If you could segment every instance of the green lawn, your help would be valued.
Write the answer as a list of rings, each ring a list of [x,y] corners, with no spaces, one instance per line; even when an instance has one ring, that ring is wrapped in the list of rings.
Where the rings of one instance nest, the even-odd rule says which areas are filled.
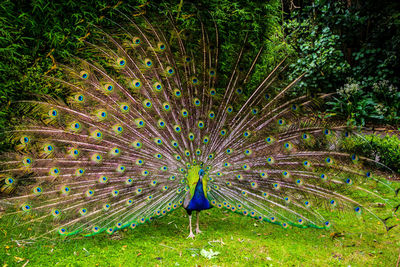
[[[4,223],[0,221],[0,262],[5,266],[48,266],[52,265],[67,266],[156,266],[212,266],[253,265],[276,266],[307,266],[311,265],[320,266],[332,265],[337,266],[396,266],[400,251],[400,226],[387,233],[376,220],[358,218],[348,214],[342,219],[336,218],[334,227],[326,230],[290,228],[286,229],[267,223],[261,223],[252,219],[218,209],[202,212],[201,221],[202,234],[198,235],[195,240],[187,239],[188,229],[186,212],[181,208],[171,214],[139,227],[134,230],[126,229],[111,235],[103,234],[87,238],[77,237],[64,240],[42,241],[30,244],[18,244],[10,239],[17,238],[18,232],[5,228]],[[208,251],[220,252],[209,260],[203,250]]]

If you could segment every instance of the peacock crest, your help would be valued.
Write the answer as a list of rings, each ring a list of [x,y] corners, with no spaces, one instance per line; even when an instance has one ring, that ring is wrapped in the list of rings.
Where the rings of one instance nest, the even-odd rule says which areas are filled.
[[[89,236],[103,232],[111,233],[124,228],[135,228],[139,225],[165,215],[183,206],[189,213],[212,207],[225,209],[259,220],[283,226],[327,228],[333,224],[329,218],[330,211],[341,210],[359,215],[365,213],[378,217],[370,208],[368,199],[372,196],[386,202],[375,190],[394,191],[388,182],[380,178],[371,171],[376,161],[338,150],[338,144],[357,132],[353,129],[313,115],[313,108],[330,95],[295,95],[290,92],[303,75],[284,85],[279,77],[288,68],[284,58],[250,93],[246,85],[264,48],[259,49],[249,61],[246,55],[246,39],[236,55],[231,74],[221,86],[219,80],[218,43],[218,31],[206,31],[200,20],[195,44],[186,45],[192,35],[180,30],[177,22],[169,15],[164,15],[162,24],[150,23],[141,12],[131,16],[120,13],[121,20],[109,20],[113,29],[94,28],[99,37],[92,41],[83,40],[90,59],[74,58],[70,65],[57,65],[65,72],[65,78],[48,77],[54,84],[62,85],[68,96],[65,101],[50,98],[42,101],[24,101],[23,107],[27,112],[27,118],[11,132],[16,151],[6,155],[1,163],[1,204],[9,208],[5,216],[15,216],[15,224],[21,227],[34,227],[34,237],[56,234],[66,236],[77,234]]]

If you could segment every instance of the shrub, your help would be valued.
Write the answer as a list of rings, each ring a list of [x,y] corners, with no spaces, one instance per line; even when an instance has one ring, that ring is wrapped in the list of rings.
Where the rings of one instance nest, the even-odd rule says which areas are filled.
[[[400,140],[397,134],[391,136],[387,134],[385,137],[373,134],[367,135],[356,135],[346,140],[341,144],[343,148],[347,151],[356,152],[360,155],[368,157],[373,159],[377,159],[381,163],[392,169],[394,171],[400,172]]]

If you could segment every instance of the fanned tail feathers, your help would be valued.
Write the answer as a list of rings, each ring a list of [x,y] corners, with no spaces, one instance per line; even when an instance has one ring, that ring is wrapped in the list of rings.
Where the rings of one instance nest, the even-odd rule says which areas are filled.
[[[289,91],[301,77],[284,86],[276,77],[288,69],[284,58],[250,95],[245,86],[263,49],[259,50],[244,72],[241,63],[246,54],[244,47],[239,51],[227,84],[221,86],[218,80],[218,33],[210,35],[201,22],[196,33],[199,41],[188,46],[185,40],[190,38],[167,16],[161,26],[152,24],[142,16],[131,17],[121,14],[124,24],[114,23],[113,31],[95,29],[101,37],[92,42],[87,41],[87,52],[95,59],[89,60],[77,58],[73,66],[61,66],[68,78],[64,80],[49,77],[53,82],[61,84],[70,92],[67,100],[24,101],[24,107],[32,117],[12,132],[12,138],[16,145],[16,152],[4,156],[6,160],[0,163],[3,198],[0,203],[11,207],[4,216],[16,215],[20,226],[35,226],[33,236],[57,233],[64,235],[80,234],[91,235],[105,231],[109,233],[127,227],[134,228],[138,225],[164,215],[181,206],[188,187],[185,177],[192,166],[201,164],[208,174],[207,195],[213,206],[284,226],[327,228],[332,224],[324,214],[332,210],[350,211],[357,215],[363,212],[377,216],[369,206],[370,199],[379,199],[389,205],[397,206],[383,198],[375,189],[394,192],[389,183],[370,172],[376,161],[338,150],[339,143],[354,133],[352,129],[312,116],[314,107],[330,95],[292,97]],[[159,29],[166,24],[171,25],[165,30]]]

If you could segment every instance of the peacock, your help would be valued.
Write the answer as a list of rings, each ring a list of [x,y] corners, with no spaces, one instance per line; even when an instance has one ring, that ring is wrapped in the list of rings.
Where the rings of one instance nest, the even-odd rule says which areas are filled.
[[[63,79],[54,74],[43,78],[64,89],[65,99],[47,97],[40,100],[28,100],[17,103],[25,115],[8,135],[15,148],[15,152],[3,153],[0,162],[0,204],[5,210],[2,218],[12,218],[13,227],[30,228],[30,238],[58,235],[65,237],[76,235],[90,236],[105,232],[111,234],[123,228],[134,228],[181,208],[186,209],[189,219],[189,238],[195,237],[192,228],[192,213],[197,215],[195,232],[199,235],[199,213],[210,208],[223,209],[285,228],[291,227],[327,229],[335,222],[329,219],[330,212],[345,212],[359,216],[367,214],[386,224],[388,218],[376,214],[372,203],[377,200],[389,207],[399,207],[398,203],[386,199],[380,192],[396,192],[388,180],[381,178],[383,165],[375,159],[369,159],[343,150],[341,144],[354,135],[359,135],[358,129],[316,115],[315,111],[331,94],[312,94],[300,95],[293,90],[306,73],[285,84],[282,78],[289,65],[285,58],[250,91],[250,81],[263,50],[248,52],[245,38],[233,61],[231,74],[224,80],[219,73],[219,50],[218,29],[208,30],[199,18],[196,34],[181,30],[177,22],[171,14],[164,14],[159,22],[151,23],[144,13],[139,11],[131,16],[119,11],[119,19],[108,19],[111,28],[93,27],[97,35],[91,42],[82,37],[87,57],[73,57],[70,64],[57,64],[57,69],[63,70]]]

